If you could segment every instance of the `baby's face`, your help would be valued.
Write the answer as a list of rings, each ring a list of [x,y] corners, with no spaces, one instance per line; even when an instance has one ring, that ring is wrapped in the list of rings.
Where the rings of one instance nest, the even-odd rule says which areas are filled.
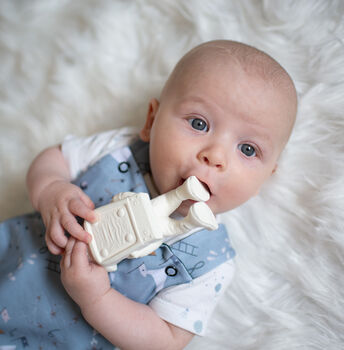
[[[150,161],[153,178],[160,193],[164,193],[181,185],[189,176],[194,175],[206,186],[211,196],[207,203],[215,214],[235,208],[257,194],[262,185],[275,170],[277,160],[287,140],[285,117],[288,102],[281,92],[266,83],[260,78],[251,76],[236,66],[225,70],[215,67],[204,73],[180,83],[159,102],[155,99],[151,100],[146,124],[141,133],[142,140],[150,142]],[[192,201],[185,201],[178,210],[182,215],[186,215]]]

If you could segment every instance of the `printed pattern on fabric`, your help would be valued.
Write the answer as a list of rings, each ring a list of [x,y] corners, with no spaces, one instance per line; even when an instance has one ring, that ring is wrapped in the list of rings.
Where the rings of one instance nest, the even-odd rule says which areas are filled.
[[[44,238],[45,229],[39,214],[36,213],[10,219],[0,224],[0,235],[1,239],[0,252],[0,346],[12,346],[16,349],[114,349],[112,345],[88,325],[83,319],[78,307],[70,298],[65,291],[60,281],[60,258],[50,254],[46,246]],[[83,339],[80,346],[78,339]]]
[[[186,264],[187,271],[188,271],[193,279],[202,275],[228,260],[234,259],[235,253],[234,249],[231,247],[227,231],[224,225],[222,223],[216,231],[208,232],[208,234],[204,234],[205,230],[202,230],[191,235],[173,244],[171,248],[174,254],[182,261]]]

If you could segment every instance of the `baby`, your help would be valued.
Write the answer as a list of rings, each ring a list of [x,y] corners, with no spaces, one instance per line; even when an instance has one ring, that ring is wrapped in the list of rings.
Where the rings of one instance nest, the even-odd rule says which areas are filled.
[[[41,243],[43,226],[39,214],[12,219],[0,225],[0,234],[6,244],[0,255],[7,267],[1,262],[0,274],[9,276],[0,288],[0,309],[6,327],[0,323],[0,344],[31,343],[39,347],[53,342],[65,349],[85,349],[89,344],[107,349],[113,348],[106,340],[122,349],[183,349],[195,334],[204,334],[207,321],[221,294],[232,279],[234,253],[223,225],[216,231],[203,230],[163,245],[148,257],[121,261],[116,272],[108,274],[105,269],[89,260],[86,249],[91,237],[78,222],[77,217],[92,222],[96,220],[93,207],[108,203],[114,194],[125,191],[146,192],[161,194],[180,186],[190,176],[195,175],[211,193],[207,204],[216,215],[237,207],[259,193],[262,184],[276,171],[278,159],[288,140],[294,124],[297,107],[296,91],[289,75],[274,59],[259,50],[238,42],[220,40],[205,43],[194,48],[181,59],[166,82],[159,99],[151,98],[145,124],[140,133],[140,140],[133,142],[132,133],[126,129],[107,132],[87,139],[69,138],[62,145],[44,150],[32,163],[27,176],[29,194],[33,205],[40,213],[46,229],[45,240],[50,253],[63,256],[60,262],[62,283],[69,295],[80,307],[83,319],[58,284],[58,273],[50,273],[52,263],[56,267],[60,259],[49,254]],[[186,200],[179,206],[176,215],[185,216],[194,201]],[[19,268],[16,256],[25,245],[32,263],[26,264],[22,255]],[[11,300],[26,301],[19,314],[11,304]],[[34,276],[20,272],[40,265]],[[19,233],[19,226],[28,231],[38,231],[35,236]],[[31,293],[21,295],[20,278]],[[41,314],[44,299],[47,316]],[[102,335],[94,333],[88,324]]]

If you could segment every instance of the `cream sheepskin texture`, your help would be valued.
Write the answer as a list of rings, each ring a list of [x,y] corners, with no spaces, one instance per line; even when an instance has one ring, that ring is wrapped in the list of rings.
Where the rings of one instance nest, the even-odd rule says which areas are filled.
[[[243,0],[160,0],[133,1],[115,0],[32,0],[28,1],[2,0],[0,4],[0,216],[1,220],[32,210],[25,187],[25,175],[31,161],[45,147],[58,143],[68,134],[86,135],[126,125],[142,127],[144,121],[149,98],[157,96],[167,76],[176,62],[187,50],[204,41],[223,38],[237,40],[256,46],[276,58],[288,71],[295,81],[299,98],[298,117],[293,135],[279,163],[279,168],[259,195],[243,206],[224,216],[237,252],[235,278],[215,312],[205,337],[195,337],[186,349],[288,350],[293,349],[344,349],[344,241],[343,237],[344,195],[344,1]]]

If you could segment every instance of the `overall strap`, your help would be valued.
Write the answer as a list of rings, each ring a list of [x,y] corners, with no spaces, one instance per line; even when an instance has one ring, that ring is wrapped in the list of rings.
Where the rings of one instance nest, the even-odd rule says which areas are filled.
[[[149,172],[148,147],[148,143],[144,148],[136,146],[134,151],[139,154],[138,163],[134,158],[132,151],[129,147],[125,147],[118,149],[102,158],[88,168],[75,179],[73,183],[80,187],[92,200],[96,208],[103,205],[110,203],[113,196],[121,192],[143,192],[148,193],[148,189],[145,183],[142,172]],[[138,145],[143,142],[141,140]]]

